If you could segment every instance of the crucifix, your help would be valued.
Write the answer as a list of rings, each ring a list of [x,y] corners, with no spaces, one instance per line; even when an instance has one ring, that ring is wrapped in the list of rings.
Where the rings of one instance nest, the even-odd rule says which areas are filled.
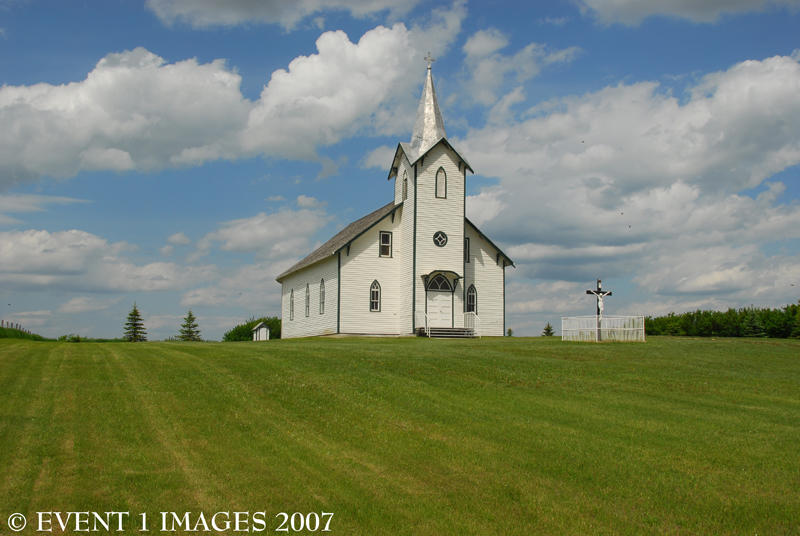
[[[596,340],[601,341],[601,324],[604,307],[603,299],[607,296],[611,296],[613,291],[603,291],[600,278],[597,281],[597,288],[593,290],[586,290],[586,294],[591,294],[596,296],[597,302],[596,325],[597,323]]]

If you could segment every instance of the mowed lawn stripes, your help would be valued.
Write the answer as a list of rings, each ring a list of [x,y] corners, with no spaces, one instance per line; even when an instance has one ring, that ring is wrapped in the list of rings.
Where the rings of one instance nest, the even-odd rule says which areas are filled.
[[[335,512],[331,528],[339,534],[721,533],[798,533],[800,503],[800,342],[788,340],[701,340],[654,338],[644,344],[574,344],[548,338],[459,340],[343,338],[275,341],[267,343],[66,343],[0,340],[0,514],[79,510],[148,512],[153,524],[160,512],[268,511],[270,521],[277,512]]]

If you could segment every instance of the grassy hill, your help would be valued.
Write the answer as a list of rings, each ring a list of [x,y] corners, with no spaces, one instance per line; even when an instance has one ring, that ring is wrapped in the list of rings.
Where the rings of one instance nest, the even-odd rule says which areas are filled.
[[[4,327],[0,327],[0,339],[4,338],[8,338],[27,339],[41,341],[46,340],[45,338],[37,334],[33,333],[28,333],[25,331],[12,328]]]
[[[512,338],[459,341],[347,338],[275,341],[268,343],[208,343],[76,344],[3,339],[0,348],[0,532],[10,512],[24,512],[31,521],[37,511],[74,510],[149,512],[151,526],[161,512],[267,511],[268,533],[279,525],[278,512],[333,512],[332,534],[593,534],[597,533],[780,534],[800,532],[800,341],[652,338],[645,344],[565,344],[554,338]]]

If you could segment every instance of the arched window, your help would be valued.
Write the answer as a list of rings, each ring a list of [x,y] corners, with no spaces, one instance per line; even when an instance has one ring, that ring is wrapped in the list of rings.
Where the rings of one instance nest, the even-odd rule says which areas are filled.
[[[375,312],[379,312],[381,309],[381,289],[380,285],[376,279],[371,285],[370,290],[370,311]]]
[[[474,285],[470,285],[467,292],[466,311],[469,312],[473,312],[477,314],[477,293]]]
[[[292,320],[294,319],[294,293],[293,289],[290,290],[289,307],[289,319]]]
[[[447,182],[446,173],[443,167],[440,167],[436,173],[435,194],[436,198],[447,198]]]
[[[324,314],[325,302],[325,288],[324,279],[321,279],[320,283],[319,292],[319,314]]]
[[[452,289],[447,279],[441,274],[438,274],[428,282],[428,290],[451,291]]]
[[[407,171],[404,171],[403,175],[402,186],[402,200],[406,200],[408,196],[408,176]]]
[[[305,294],[305,316],[308,317],[310,313],[310,293],[309,284],[306,285]]]

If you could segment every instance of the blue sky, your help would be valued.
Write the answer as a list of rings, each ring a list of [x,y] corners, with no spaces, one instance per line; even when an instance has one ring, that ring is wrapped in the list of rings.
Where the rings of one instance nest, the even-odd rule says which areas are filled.
[[[467,215],[517,262],[507,273],[507,325],[520,335],[538,335],[547,321],[558,327],[560,316],[593,313],[594,303],[584,292],[599,277],[614,294],[606,303],[606,314],[659,314],[702,308],[784,305],[800,299],[800,0],[718,0],[714,2],[619,0],[576,0],[560,2],[446,2],[370,0],[310,0],[300,3],[201,0],[83,1],[0,0],[0,315],[45,335],[120,336],[126,314],[136,301],[153,340],[175,335],[188,308],[197,315],[204,337],[215,339],[247,317],[278,314],[280,287],[273,278],[349,222],[388,202],[393,192],[386,178],[394,146],[409,139],[429,51],[436,57],[433,73],[448,136],[477,172],[468,178]]]

